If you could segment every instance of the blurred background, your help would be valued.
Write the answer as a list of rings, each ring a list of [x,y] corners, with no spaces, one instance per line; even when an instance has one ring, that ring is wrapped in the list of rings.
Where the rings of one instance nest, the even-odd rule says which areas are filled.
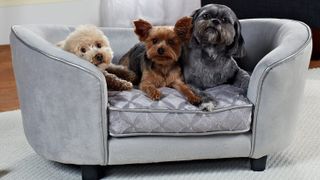
[[[98,26],[119,27],[128,27],[132,26],[132,20],[139,18],[145,18],[158,25],[167,24],[173,24],[179,17],[183,16],[190,15],[192,11],[200,7],[200,0],[117,0],[0,0],[0,45],[9,44],[9,36],[11,26],[17,24],[64,24],[68,25],[93,24]]]

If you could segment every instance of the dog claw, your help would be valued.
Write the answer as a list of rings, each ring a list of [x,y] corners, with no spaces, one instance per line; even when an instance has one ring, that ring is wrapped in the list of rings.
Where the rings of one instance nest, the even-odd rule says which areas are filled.
[[[155,95],[150,98],[155,101],[161,100],[160,99],[161,95]]]
[[[160,100],[161,96],[161,94],[159,90],[155,90],[149,94],[150,98],[155,101],[156,101]]]

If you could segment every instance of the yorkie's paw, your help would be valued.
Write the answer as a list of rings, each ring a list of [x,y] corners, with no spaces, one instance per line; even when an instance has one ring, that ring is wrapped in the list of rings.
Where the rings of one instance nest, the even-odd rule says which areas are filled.
[[[187,100],[192,104],[197,106],[198,105],[201,103],[201,97],[194,95],[187,98]]]
[[[161,92],[157,89],[150,89],[148,93],[149,97],[153,100],[156,101],[160,100],[161,96]]]

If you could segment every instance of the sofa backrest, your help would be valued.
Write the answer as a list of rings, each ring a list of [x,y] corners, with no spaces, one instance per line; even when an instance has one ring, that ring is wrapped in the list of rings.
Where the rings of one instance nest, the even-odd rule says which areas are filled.
[[[254,68],[261,59],[268,55],[275,53],[279,53],[278,56],[284,58],[284,54],[292,54],[304,40],[307,32],[309,32],[305,25],[301,25],[301,22],[295,21],[276,19],[249,19],[245,20],[241,20],[242,30],[242,34],[245,41],[245,47],[248,55],[241,61],[239,61],[239,65],[246,70],[252,72]],[[36,42],[43,42],[42,45],[49,46],[53,46],[60,41],[66,38],[68,34],[74,30],[74,27],[70,27],[61,25],[24,25],[25,32],[24,30],[25,37],[29,37],[28,40],[34,42],[35,47],[38,43]],[[111,46],[114,52],[114,57],[113,62],[117,62],[123,55],[139,41],[132,28],[108,28],[104,27],[100,29],[106,34],[110,41]],[[31,35],[35,38],[30,39]]]

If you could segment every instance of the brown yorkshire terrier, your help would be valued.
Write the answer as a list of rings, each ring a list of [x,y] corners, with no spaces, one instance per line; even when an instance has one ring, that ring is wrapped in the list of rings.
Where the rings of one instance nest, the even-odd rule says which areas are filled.
[[[121,58],[120,63],[136,73],[136,80],[132,83],[139,84],[139,88],[143,91],[153,100],[159,100],[161,96],[161,92],[156,88],[167,87],[175,88],[185,96],[190,103],[196,105],[200,103],[201,99],[184,83],[180,66],[179,61],[181,53],[182,45],[184,43],[188,40],[191,33],[192,21],[192,17],[184,17],[177,21],[174,27],[168,26],[157,26],[153,27],[149,22],[141,19],[134,21],[135,31],[141,42],[137,44]]]
[[[74,30],[66,39],[58,43],[57,46],[69,52],[73,53],[79,57],[83,59],[88,61],[96,66],[105,76],[108,88],[119,91],[128,90],[132,89],[132,83],[129,81],[133,81],[136,78],[135,73],[129,70],[123,66],[112,64],[111,61],[113,57],[113,52],[111,48],[107,37],[96,26],[90,25],[81,25]]]

